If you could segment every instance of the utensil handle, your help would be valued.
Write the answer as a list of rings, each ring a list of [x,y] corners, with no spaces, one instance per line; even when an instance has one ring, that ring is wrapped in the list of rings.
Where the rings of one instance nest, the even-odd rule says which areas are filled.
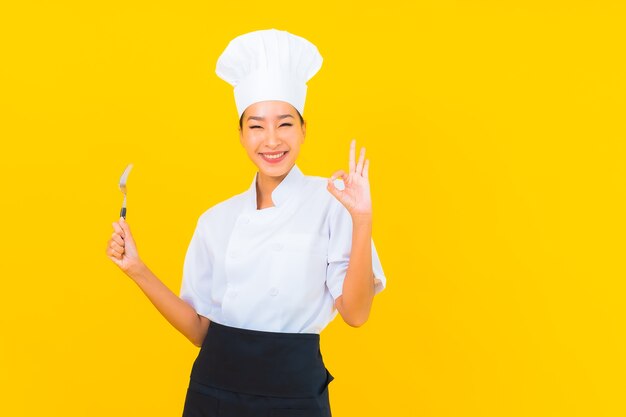
[[[120,217],[124,218],[125,220],[126,216],[126,207],[122,207],[120,214]]]

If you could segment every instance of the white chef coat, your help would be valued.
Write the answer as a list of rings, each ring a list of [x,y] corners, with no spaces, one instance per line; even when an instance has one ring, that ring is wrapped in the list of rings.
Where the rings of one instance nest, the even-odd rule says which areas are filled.
[[[320,333],[337,314],[333,301],[341,295],[350,255],[352,235],[352,223],[350,213],[326,188],[327,178],[307,176],[295,165],[272,193],[273,207],[257,210],[256,174],[249,189],[210,208],[200,216],[185,257],[180,295],[199,314],[224,325],[253,330],[296,333]],[[385,289],[386,279],[372,239],[372,261],[376,294]]]

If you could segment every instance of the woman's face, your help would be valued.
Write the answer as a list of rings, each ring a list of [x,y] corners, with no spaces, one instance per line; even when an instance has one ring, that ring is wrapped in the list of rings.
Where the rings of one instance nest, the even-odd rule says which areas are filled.
[[[301,123],[297,110],[291,104],[281,101],[264,101],[249,105],[243,114],[242,125],[240,132],[240,140],[249,157],[258,168],[260,174],[272,177],[284,177],[294,165],[300,149],[300,145],[304,142],[306,130],[306,123]]]

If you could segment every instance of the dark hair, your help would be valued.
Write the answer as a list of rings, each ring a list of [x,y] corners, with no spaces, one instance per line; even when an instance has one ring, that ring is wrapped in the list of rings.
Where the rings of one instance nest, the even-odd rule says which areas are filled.
[[[245,110],[242,114],[242,115],[239,120],[239,126],[241,130],[243,126],[243,119],[245,112]],[[301,125],[304,124],[304,120],[302,116],[298,110],[296,108],[296,111],[299,117]]]

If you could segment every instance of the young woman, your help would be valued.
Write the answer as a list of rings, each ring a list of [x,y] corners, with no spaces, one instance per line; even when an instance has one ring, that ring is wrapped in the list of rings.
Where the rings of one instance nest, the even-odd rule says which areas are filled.
[[[369,163],[362,148],[357,161],[355,140],[350,144],[348,172],[336,171],[329,179],[304,175],[295,163],[306,135],[306,123],[302,118],[307,81],[320,69],[321,61],[317,48],[303,38],[275,29],[244,34],[232,40],[218,61],[217,74],[235,86],[235,97],[240,120],[240,141],[247,154],[258,170],[248,190],[212,207],[200,216],[186,255],[180,297],[169,290],[141,260],[128,224],[122,219],[113,224],[114,231],[107,248],[109,258],[132,278],[166,319],[201,350],[192,368],[183,416],[331,416],[327,386],[334,379],[324,366],[319,347],[319,333],[339,313],[347,324],[357,327],[365,323],[370,313],[374,296],[385,287],[386,281],[372,238],[372,209],[368,176]],[[339,177],[344,186],[335,186]]]

